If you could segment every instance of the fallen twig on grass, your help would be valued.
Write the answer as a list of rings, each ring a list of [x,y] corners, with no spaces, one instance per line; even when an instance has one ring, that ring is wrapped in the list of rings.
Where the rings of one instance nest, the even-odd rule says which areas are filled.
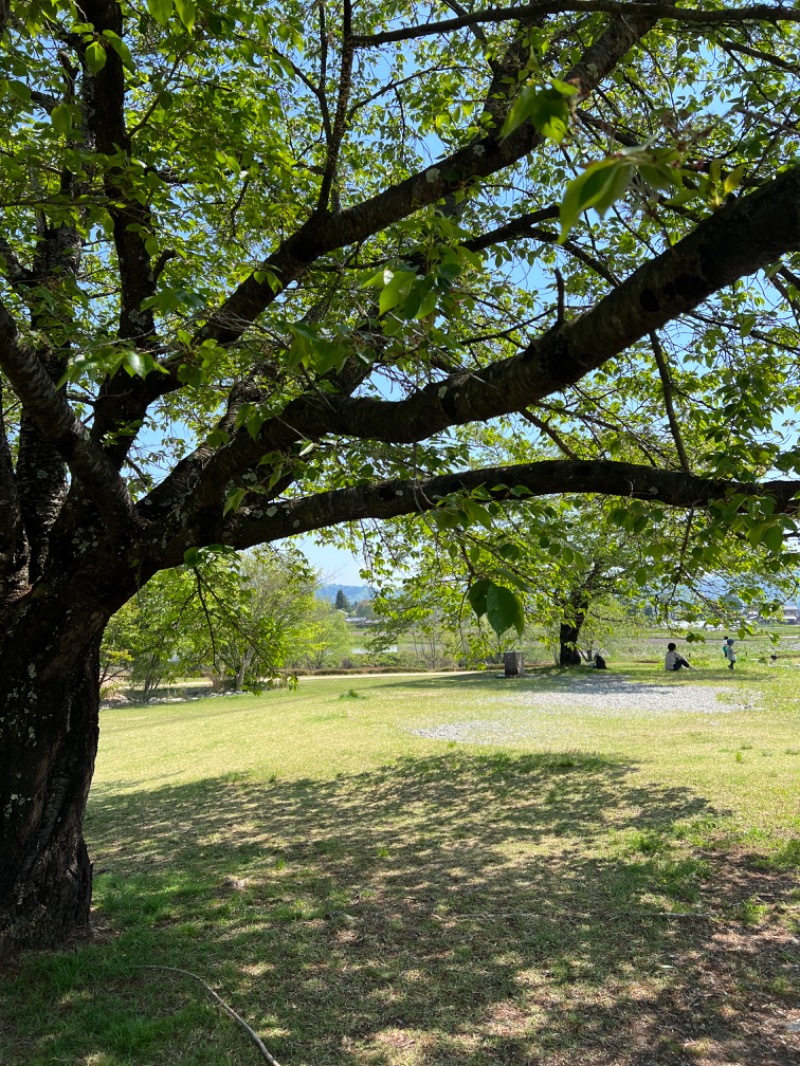
[[[480,912],[460,915],[432,913],[428,916],[439,921],[469,921],[514,918],[533,918],[557,922],[563,921],[561,916],[534,911],[511,911],[509,912]],[[712,915],[706,912],[633,911],[623,911],[615,914],[607,914],[603,916],[603,921],[615,921],[629,919],[673,919],[712,922]],[[570,920],[577,918],[593,921],[598,916],[583,912],[570,912]]]
[[[144,965],[142,969],[159,970],[177,973],[192,977],[201,984],[229,1016],[233,1018],[250,1037],[257,1047],[265,1060],[273,1066],[281,1066],[278,1062],[270,1053],[259,1036],[238,1013],[233,1010],[214,990],[205,980],[195,973],[177,967],[154,965]]]

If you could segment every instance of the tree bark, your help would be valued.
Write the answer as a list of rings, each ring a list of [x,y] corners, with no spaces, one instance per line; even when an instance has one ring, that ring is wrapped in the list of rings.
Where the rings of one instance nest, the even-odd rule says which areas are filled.
[[[559,664],[564,667],[580,666],[582,661],[578,646],[578,642],[589,604],[583,596],[574,594],[564,605],[564,614],[560,624],[559,641],[560,645]]]
[[[581,625],[569,622],[562,622],[560,626],[559,640],[560,642],[559,663],[562,667],[581,666],[581,657],[577,645]]]
[[[74,600],[66,606],[60,596],[46,600],[26,603],[15,611],[14,623],[5,629],[0,647],[0,750],[3,754],[0,770],[0,849],[4,858],[0,867],[0,955],[25,947],[57,945],[88,928],[93,872],[83,834],[83,819],[97,751],[99,695],[99,648],[106,613]]]

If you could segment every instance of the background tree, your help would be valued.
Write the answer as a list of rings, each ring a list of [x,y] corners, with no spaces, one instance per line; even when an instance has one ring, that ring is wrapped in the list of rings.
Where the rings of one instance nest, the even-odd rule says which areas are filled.
[[[81,829],[98,736],[98,651],[107,620],[159,571],[182,565],[186,552],[217,544],[242,549],[344,522],[429,511],[456,492],[480,490],[498,501],[520,494],[593,493],[696,509],[710,503],[717,528],[765,542],[778,558],[798,487],[796,440],[784,440],[788,414],[797,409],[800,207],[796,109],[799,12],[787,5],[685,7],[613,0],[536,1],[510,9],[463,9],[432,3],[323,3],[186,0],[33,0],[2,8],[0,318],[0,705],[2,853],[0,857],[0,937],[6,944],[55,940],[88,921],[92,870]],[[530,441],[561,440],[563,457],[500,468],[453,436],[453,427],[505,417]]]
[[[129,661],[131,681],[142,683],[145,700],[164,680],[206,672],[219,692],[231,681],[235,689],[256,688],[264,681],[276,677],[293,653],[295,644],[304,642],[317,617],[314,589],[318,577],[299,553],[256,548],[240,556],[230,552],[196,553],[189,556],[192,563],[157,575],[115,616],[115,624],[106,630],[100,659]]]
[[[385,587],[375,602],[383,623],[378,645],[406,636],[426,634],[440,659],[445,655],[446,634],[459,634],[449,649],[451,658],[478,661],[497,657],[499,651],[523,639],[523,628],[545,631],[555,643],[555,661],[563,666],[579,666],[587,650],[583,627],[589,624],[588,648],[612,633],[609,622],[658,604],[654,622],[681,619],[681,627],[693,621],[741,627],[745,603],[765,611],[795,590],[796,576],[791,569],[775,575],[775,557],[765,546],[735,537],[719,538],[707,513],[681,513],[650,504],[625,505],[576,497],[497,504],[487,495],[484,499],[459,497],[443,502],[432,518],[413,516],[397,521],[376,540],[371,559],[373,581]],[[469,605],[490,624],[476,631]],[[735,596],[726,591],[733,586],[742,594]]]
[[[335,609],[347,613],[352,609],[349,601],[341,589],[336,593],[335,604]]]
[[[374,601],[375,611],[380,624],[369,640],[370,647],[380,654],[397,646],[397,654],[404,659],[408,657],[414,665],[434,670],[460,662],[483,662],[497,654],[497,638],[486,629],[478,625],[465,600],[463,573],[454,575],[432,551],[423,564],[400,582],[400,571],[393,571],[391,583]]]
[[[349,657],[353,644],[353,637],[343,614],[335,606],[320,600],[313,600],[294,634],[291,648],[287,656],[287,663],[291,668],[319,669],[340,664]]]
[[[193,574],[184,567],[163,573],[141,590],[119,613],[125,621],[122,633],[114,626],[105,643],[106,648],[112,647],[111,640],[124,640],[125,644],[116,644],[117,648],[129,657],[131,664],[131,682],[141,686],[143,699],[148,700],[163,683],[176,679],[193,668],[194,662],[191,633],[196,626],[197,604],[196,600],[197,590]]]
[[[223,689],[229,679],[236,689],[258,688],[264,680],[276,677],[291,655],[295,642],[303,640],[303,633],[315,611],[314,589],[318,578],[298,553],[279,552],[269,549],[253,549],[240,557],[224,555],[211,566],[207,563],[196,568],[198,609],[195,614],[193,652],[195,664],[210,667],[217,688]]]

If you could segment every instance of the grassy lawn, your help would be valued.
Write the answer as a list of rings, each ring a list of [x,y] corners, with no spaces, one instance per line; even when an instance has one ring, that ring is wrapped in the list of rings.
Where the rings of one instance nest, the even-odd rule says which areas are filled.
[[[602,675],[585,669],[576,684],[553,669],[516,682],[490,675],[308,680],[296,691],[105,711],[87,831],[95,862],[96,938],[70,952],[21,959],[0,985],[0,1063],[162,1066],[262,1063],[258,1048],[187,971],[202,978],[254,1028],[281,1066],[538,1063],[554,1066],[788,1065],[800,1061],[800,707],[797,665],[786,660],[768,668],[749,661],[734,676],[720,666],[677,678],[648,665]]]

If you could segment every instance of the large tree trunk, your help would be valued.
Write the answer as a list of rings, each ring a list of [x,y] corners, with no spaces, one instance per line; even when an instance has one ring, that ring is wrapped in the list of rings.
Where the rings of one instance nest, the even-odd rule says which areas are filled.
[[[582,591],[573,592],[567,602],[563,604],[563,616],[560,624],[559,641],[560,645],[559,662],[562,667],[580,666],[582,661],[578,646],[578,642],[589,605],[589,600]]]
[[[560,665],[565,667],[581,665],[581,656],[577,646],[582,622],[582,618],[579,622],[562,622],[560,626],[559,641],[560,645],[559,660]]]
[[[93,872],[81,829],[97,751],[99,695],[98,672],[99,646],[106,618],[99,606],[73,599],[65,604],[58,596],[46,601],[28,602],[14,611],[16,617],[4,629],[0,651],[0,827],[0,954],[26,946],[55,945],[88,928]]]

